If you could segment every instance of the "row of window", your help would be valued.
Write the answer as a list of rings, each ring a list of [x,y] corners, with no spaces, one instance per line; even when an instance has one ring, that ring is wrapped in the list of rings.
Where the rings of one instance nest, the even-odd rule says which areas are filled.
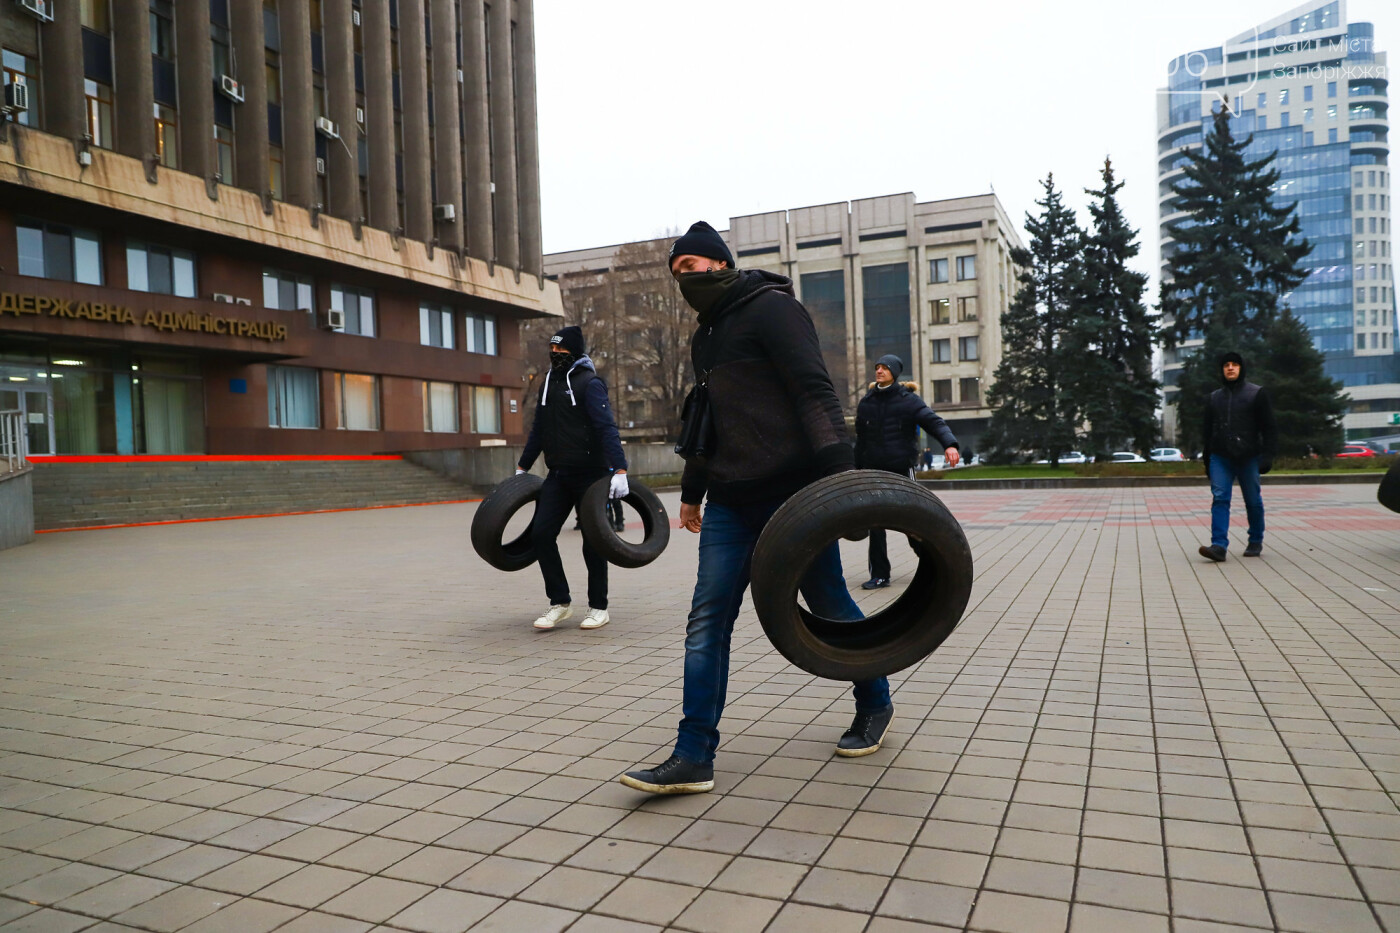
[[[1384,194],[1371,194],[1367,195],[1355,194],[1353,198],[1353,209],[1356,211],[1369,210],[1373,211],[1378,210],[1384,211],[1388,210],[1388,196]]]
[[[1390,290],[1388,286],[1371,286],[1369,289],[1369,302],[1374,303],[1380,302],[1387,303],[1390,301]],[[1367,303],[1367,287],[1356,287],[1356,303]]]
[[[501,391],[498,387],[422,381],[420,385],[424,431],[432,433],[460,433],[464,431],[459,401],[464,392],[469,434],[500,434],[502,430]],[[278,428],[321,429],[321,378],[318,370],[299,367],[270,365],[267,369],[269,426]],[[378,431],[383,429],[380,376],[333,371],[331,378],[333,428],[340,430]]]
[[[1363,281],[1368,279],[1390,281],[1390,267],[1388,263],[1371,263],[1367,264],[1359,263],[1354,265],[1354,278],[1358,281]]]
[[[1379,182],[1379,187],[1385,188],[1388,184],[1387,171],[1368,170],[1364,172],[1356,169],[1353,173],[1353,187],[1377,187]]]
[[[1291,94],[1291,88],[1282,88],[1277,92],[1279,105],[1284,106],[1289,105]],[[1303,85],[1303,102],[1311,102],[1314,98],[1314,85]],[[1266,108],[1269,92],[1258,92],[1257,97],[1257,108],[1262,109]],[[1332,99],[1337,98],[1337,82],[1327,82],[1327,98]]]
[[[1372,327],[1379,326],[1389,326],[1391,322],[1390,319],[1390,309],[1370,309],[1369,316],[1370,314],[1369,322]],[[1357,327],[1361,327],[1366,326],[1367,320],[1367,311],[1363,309],[1355,311],[1355,323]]]
[[[1359,333],[1355,334],[1356,350],[1375,349],[1388,349],[1390,345],[1390,335],[1389,331],[1369,333],[1369,342],[1367,333]]]
[[[975,255],[955,257],[955,268],[958,281],[974,280],[976,276],[976,259]],[[934,284],[949,282],[949,260],[945,258],[929,259],[930,277],[930,282]]]
[[[1380,256],[1385,257],[1389,256],[1389,240],[1369,240],[1369,256],[1373,258]],[[1354,257],[1359,258],[1367,255],[1367,241],[1359,240],[1355,244]]]
[[[1354,218],[1354,233],[1358,234],[1369,233],[1389,234],[1389,218],[1372,216],[1366,218],[1358,217]]]
[[[975,361],[979,359],[979,337],[974,335],[957,338],[958,354],[958,362],[964,362]],[[945,338],[931,340],[931,348],[930,363],[949,363],[954,362],[951,355],[952,343],[952,338]]]
[[[978,300],[976,296],[964,296],[956,299],[958,312],[957,318],[958,322],[974,322],[978,320]],[[951,298],[934,299],[930,304],[932,321],[935,325],[952,323],[951,308]]]
[[[965,405],[981,405],[980,381],[979,377],[965,377],[957,380],[959,390],[958,403]],[[952,379],[932,380],[932,405],[949,405],[954,404]]]
[[[101,235],[93,231],[64,225],[25,221],[17,223],[18,269],[21,275],[96,285],[104,285]],[[196,257],[193,252],[129,239],[126,244],[128,289],[195,299],[199,294],[196,273]],[[316,309],[314,282],[311,277],[274,269],[263,270],[263,305],[266,309],[312,312]],[[330,307],[343,313],[343,332],[372,338],[376,334],[374,293],[369,290],[336,284],[330,286]],[[420,307],[420,341],[422,345],[455,348],[455,311],[444,306],[424,303]],[[476,354],[497,355],[496,322],[494,316],[468,313],[465,317],[465,350]]]

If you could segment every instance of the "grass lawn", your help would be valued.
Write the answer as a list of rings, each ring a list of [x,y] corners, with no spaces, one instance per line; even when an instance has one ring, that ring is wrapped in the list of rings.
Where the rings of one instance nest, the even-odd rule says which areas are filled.
[[[1051,466],[1047,464],[995,465],[981,465],[944,471],[927,471],[916,474],[921,479],[938,479],[950,481],[992,479],[1057,479],[1083,477],[1119,477],[1204,476],[1203,464],[1196,462],[1150,462],[1146,463],[1113,463]],[[1382,474],[1396,461],[1395,455],[1370,458],[1319,459],[1312,460],[1282,459],[1275,464],[1272,474],[1351,473],[1356,472]]]

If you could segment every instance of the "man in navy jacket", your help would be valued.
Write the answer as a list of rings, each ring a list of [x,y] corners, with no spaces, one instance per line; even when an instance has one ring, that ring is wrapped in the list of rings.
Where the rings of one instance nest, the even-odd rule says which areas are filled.
[[[944,448],[948,466],[956,467],[960,457],[958,442],[944,420],[930,409],[914,391],[916,384],[896,382],[903,369],[902,359],[892,353],[879,358],[875,371],[875,381],[857,407],[855,460],[858,468],[882,470],[908,476],[917,457],[916,428],[921,427]],[[889,586],[891,571],[884,528],[870,531],[869,558],[871,578],[862,585],[865,590]]]
[[[548,630],[572,616],[571,597],[556,539],[569,514],[577,508],[585,491],[599,479],[611,473],[610,499],[627,497],[626,461],[609,403],[606,383],[596,374],[579,327],[569,325],[551,337],[550,366],[542,383],[530,434],[517,466],[516,474],[528,471],[542,451],[549,471],[536,503],[531,532],[551,607],[533,623],[536,629]],[[579,628],[596,630],[609,622],[607,562],[584,540],[582,551],[588,574],[588,611]]]

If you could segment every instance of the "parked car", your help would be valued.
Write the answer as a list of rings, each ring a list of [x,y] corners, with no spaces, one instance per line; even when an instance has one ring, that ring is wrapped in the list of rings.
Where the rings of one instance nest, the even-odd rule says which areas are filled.
[[[1164,462],[1181,462],[1185,459],[1180,449],[1171,447],[1165,447],[1150,450],[1150,458],[1155,461]]]
[[[1081,452],[1077,451],[1069,451],[1059,456],[1058,464],[1082,464],[1088,462],[1088,458]],[[1038,464],[1047,464],[1051,461],[1047,459],[1039,459],[1034,462]]]
[[[1343,448],[1336,456],[1339,458],[1362,457],[1372,457],[1376,456],[1376,452],[1369,446],[1362,444],[1347,444]]]
[[[1119,463],[1141,463],[1148,462],[1143,458],[1135,453],[1122,451],[1112,453],[1112,462]]]

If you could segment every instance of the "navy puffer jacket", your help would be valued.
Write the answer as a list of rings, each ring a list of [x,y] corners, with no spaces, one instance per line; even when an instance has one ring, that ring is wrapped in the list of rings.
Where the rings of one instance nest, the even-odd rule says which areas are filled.
[[[914,466],[917,454],[915,427],[921,427],[937,440],[940,450],[952,447],[960,449],[959,443],[944,419],[931,410],[913,390],[915,383],[896,383],[883,390],[874,385],[858,405],[856,420],[856,464],[858,468],[887,470],[904,474]]]

